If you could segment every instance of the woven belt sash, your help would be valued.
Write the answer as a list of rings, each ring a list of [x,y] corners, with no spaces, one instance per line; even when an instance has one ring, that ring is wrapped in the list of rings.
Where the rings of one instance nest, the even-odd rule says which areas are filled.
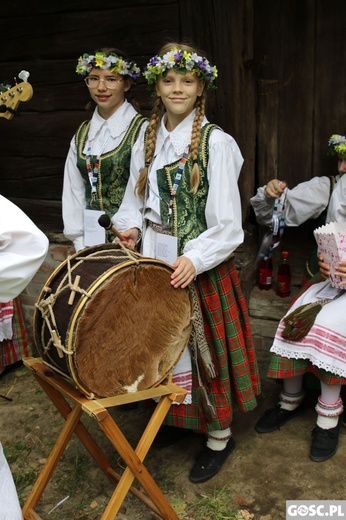
[[[148,226],[152,228],[155,232],[162,234],[168,235],[172,235],[172,234],[171,230],[167,229],[164,229],[162,225],[154,222],[148,219],[146,219]]]

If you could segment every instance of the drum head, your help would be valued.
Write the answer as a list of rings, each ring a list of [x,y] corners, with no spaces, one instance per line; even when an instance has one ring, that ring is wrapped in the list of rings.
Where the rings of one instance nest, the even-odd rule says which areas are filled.
[[[138,262],[124,267],[117,267],[115,272],[107,271],[88,291],[93,297],[81,299],[71,319],[67,349],[74,352],[68,358],[73,378],[86,394],[91,393],[100,397],[109,396],[146,389],[158,384],[166,377],[178,361],[188,341],[191,331],[192,306],[189,289],[174,289],[169,282],[173,269],[161,262],[144,258]]]

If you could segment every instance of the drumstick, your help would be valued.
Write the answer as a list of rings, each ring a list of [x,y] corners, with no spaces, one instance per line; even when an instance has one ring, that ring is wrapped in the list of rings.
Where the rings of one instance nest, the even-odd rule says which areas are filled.
[[[122,241],[124,240],[124,238],[121,233],[117,231],[115,227],[113,226],[110,218],[108,214],[104,214],[99,217],[98,222],[100,226],[105,228],[107,231],[111,231],[114,235]]]

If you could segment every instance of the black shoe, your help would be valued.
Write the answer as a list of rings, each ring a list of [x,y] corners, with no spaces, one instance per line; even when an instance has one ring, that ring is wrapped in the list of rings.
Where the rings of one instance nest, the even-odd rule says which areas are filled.
[[[302,402],[294,411],[289,411],[281,408],[281,405],[278,403],[276,407],[268,409],[255,425],[255,430],[259,433],[269,433],[278,429],[285,423],[289,420],[300,414],[303,410]]]
[[[232,436],[228,442],[226,446],[223,450],[219,451],[212,450],[207,447],[201,452],[197,458],[195,463],[190,473],[189,478],[193,483],[201,483],[207,481],[219,472],[227,458],[231,454],[235,447],[235,442]]]
[[[313,429],[312,434],[313,438],[310,451],[310,459],[317,462],[321,462],[326,460],[332,457],[336,453],[338,444],[341,421],[340,419],[336,427],[329,429],[322,429],[321,427],[317,426]]]
[[[164,425],[159,430],[152,444],[155,448],[162,448],[167,447],[172,445],[178,441],[182,438],[185,437],[191,433],[191,430],[187,429]]]

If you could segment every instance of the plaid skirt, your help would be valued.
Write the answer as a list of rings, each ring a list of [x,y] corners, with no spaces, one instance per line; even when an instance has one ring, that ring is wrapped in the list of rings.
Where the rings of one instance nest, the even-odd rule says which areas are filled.
[[[216,418],[213,422],[209,422],[199,405],[197,391],[199,385],[195,364],[192,362],[192,403],[180,405],[173,404],[164,422],[177,427],[186,428],[205,433],[219,429],[224,429],[230,426],[232,422],[233,412],[236,408],[242,411],[251,411],[257,406],[256,397],[260,392],[260,382],[255,353],[253,345],[247,306],[241,289],[239,279],[233,261],[229,260],[212,269],[198,276],[195,283],[203,318],[205,335],[211,352],[217,373],[217,377],[211,380],[207,386],[208,390],[208,395],[216,411]]]
[[[19,361],[25,357],[32,356],[33,354],[31,347],[28,343],[26,333],[24,317],[21,305],[19,299],[15,298],[13,301],[14,312],[12,325],[13,331],[13,336],[11,340],[5,340],[0,343],[0,375],[4,370],[5,368]]]
[[[307,373],[312,373],[317,378],[326,384],[334,385],[339,384],[346,385],[346,379],[314,365],[307,359],[303,359],[285,358],[273,353],[271,357],[270,363],[267,374],[268,377],[274,379],[282,379],[289,378]],[[324,280],[321,275],[317,274],[307,282],[297,296],[292,300],[291,305],[311,286]]]

